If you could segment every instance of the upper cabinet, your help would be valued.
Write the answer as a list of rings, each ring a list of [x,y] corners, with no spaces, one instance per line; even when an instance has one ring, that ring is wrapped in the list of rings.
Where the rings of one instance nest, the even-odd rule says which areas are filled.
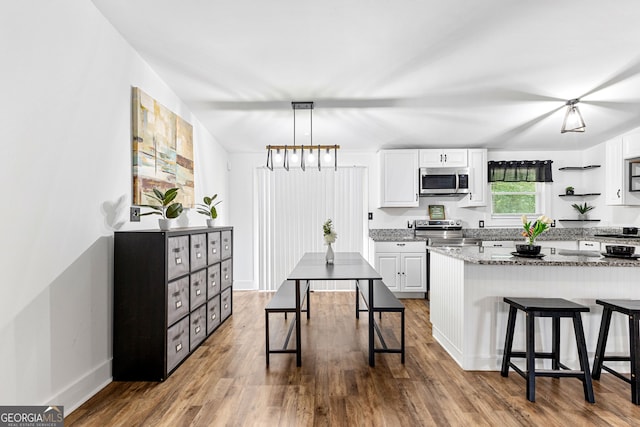
[[[625,159],[629,159],[640,158],[640,133],[634,133],[622,137],[622,157]]]
[[[419,167],[466,167],[468,164],[467,149],[421,149],[419,152]]]
[[[624,159],[624,143],[625,137],[618,137],[606,142],[605,146],[606,152],[605,184],[606,184],[606,205],[640,205],[640,199],[635,192],[633,193],[629,192],[629,161]]]
[[[378,152],[381,182],[380,189],[380,200],[379,207],[415,207],[419,206],[418,192],[418,164],[419,158],[417,149],[403,149],[401,150],[382,150]]]
[[[459,207],[478,207],[487,205],[488,170],[487,153],[487,149],[468,149],[469,180],[469,192],[459,203]]]

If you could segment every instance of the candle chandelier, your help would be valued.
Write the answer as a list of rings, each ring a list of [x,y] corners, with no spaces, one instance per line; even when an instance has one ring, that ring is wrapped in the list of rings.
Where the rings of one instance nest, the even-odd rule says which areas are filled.
[[[284,169],[289,172],[290,162],[295,165],[298,161],[298,149],[300,152],[300,167],[304,172],[306,169],[306,161],[310,164],[314,163],[317,156],[317,165],[319,172],[321,169],[321,161],[322,153],[324,153],[325,164],[331,161],[333,155],[334,170],[337,170],[337,150],[341,147],[338,145],[313,145],[313,114],[314,102],[292,102],[293,116],[293,145],[270,145],[266,146],[267,152],[267,160],[266,167],[273,171],[274,163],[274,158],[277,165],[281,162]],[[308,122],[304,121],[301,123],[304,130],[305,138],[308,134],[308,144],[296,145],[296,114],[298,110],[307,111],[309,112]],[[305,161],[305,150],[308,152]]]

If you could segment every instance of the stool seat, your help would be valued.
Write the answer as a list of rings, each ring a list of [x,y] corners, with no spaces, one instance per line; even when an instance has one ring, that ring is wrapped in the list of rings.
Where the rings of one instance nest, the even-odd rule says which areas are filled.
[[[586,343],[580,314],[591,310],[587,307],[564,299],[552,298],[504,297],[504,302],[510,305],[501,373],[504,377],[508,376],[509,367],[526,379],[526,396],[529,401],[535,402],[535,377],[540,376],[559,378],[564,377],[574,377],[579,379],[583,382],[584,398],[591,403],[595,403],[587,356]],[[580,370],[572,370],[560,362],[560,318],[571,318],[573,322],[580,365]],[[552,351],[543,353],[535,351],[535,317],[552,317]],[[526,313],[526,351],[512,351],[517,310],[521,310]],[[552,370],[535,370],[535,358],[551,359]],[[522,370],[510,360],[514,357],[526,359],[526,370]]]
[[[596,303],[603,306],[603,311],[593,367],[592,376],[593,380],[599,380],[603,369],[631,385],[631,402],[640,406],[640,300],[633,300],[611,299],[602,300],[598,299]],[[618,312],[628,317],[629,331],[629,343],[630,351],[629,356],[606,356],[605,352],[611,320],[613,312]],[[604,364],[605,361],[626,361],[630,362],[630,373],[629,378],[625,376]]]
[[[560,311],[575,312],[589,312],[590,308],[571,301],[559,298],[538,298],[516,297],[505,297],[503,301],[523,311],[550,312],[556,313]]]

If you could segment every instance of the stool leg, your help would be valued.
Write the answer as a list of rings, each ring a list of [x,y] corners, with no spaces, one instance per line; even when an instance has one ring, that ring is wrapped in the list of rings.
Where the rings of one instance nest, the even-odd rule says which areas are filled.
[[[535,316],[530,313],[526,313],[526,368],[527,372],[526,379],[526,396],[529,401],[535,402],[535,322]]]
[[[629,316],[630,353],[630,360],[631,364],[630,368],[631,372],[630,378],[631,382],[631,402],[639,406],[640,402],[640,380],[638,376],[640,372],[640,338],[639,334],[640,332],[639,328],[640,314],[634,314]]]
[[[501,374],[504,378],[508,376],[509,364],[511,356],[515,325],[517,310],[514,306],[510,306],[508,321],[507,326],[505,342],[502,365]]]
[[[583,372],[583,385],[585,400],[591,403],[595,403],[591,377],[589,373],[589,365],[586,347],[586,344],[580,312],[575,312],[573,318],[574,328],[578,350],[578,354],[580,363],[580,367]]]
[[[592,378],[595,380],[599,380],[601,374],[604,356],[608,335],[612,315],[612,311],[609,307],[604,307],[601,322],[599,334],[592,373]]]
[[[560,318],[555,316],[552,319],[552,352],[553,356],[552,363],[552,370],[560,370],[559,364],[560,360]]]

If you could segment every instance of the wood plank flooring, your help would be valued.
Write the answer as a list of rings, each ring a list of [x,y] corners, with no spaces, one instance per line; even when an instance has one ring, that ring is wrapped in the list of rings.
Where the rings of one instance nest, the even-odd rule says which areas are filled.
[[[604,372],[601,380],[594,382],[596,404],[585,403],[580,380],[541,378],[537,380],[536,403],[526,401],[524,380],[513,372],[505,379],[497,372],[464,372],[431,337],[428,302],[424,300],[403,300],[406,307],[406,363],[402,366],[399,354],[377,354],[375,368],[369,368],[367,353],[367,317],[354,318],[354,292],[316,292],[311,295],[311,320],[302,319],[303,367],[295,367],[295,354],[272,354],[269,369],[265,365],[264,308],[272,294],[255,292],[234,292],[234,314],[208,339],[164,383],[128,382],[113,382],[66,418],[65,426],[437,426],[631,426],[640,424],[640,408],[630,403],[630,386]],[[288,323],[281,314],[273,314],[270,323],[273,345],[281,343]],[[386,313],[381,321],[389,347],[398,343],[392,336],[399,323],[399,316]]]

